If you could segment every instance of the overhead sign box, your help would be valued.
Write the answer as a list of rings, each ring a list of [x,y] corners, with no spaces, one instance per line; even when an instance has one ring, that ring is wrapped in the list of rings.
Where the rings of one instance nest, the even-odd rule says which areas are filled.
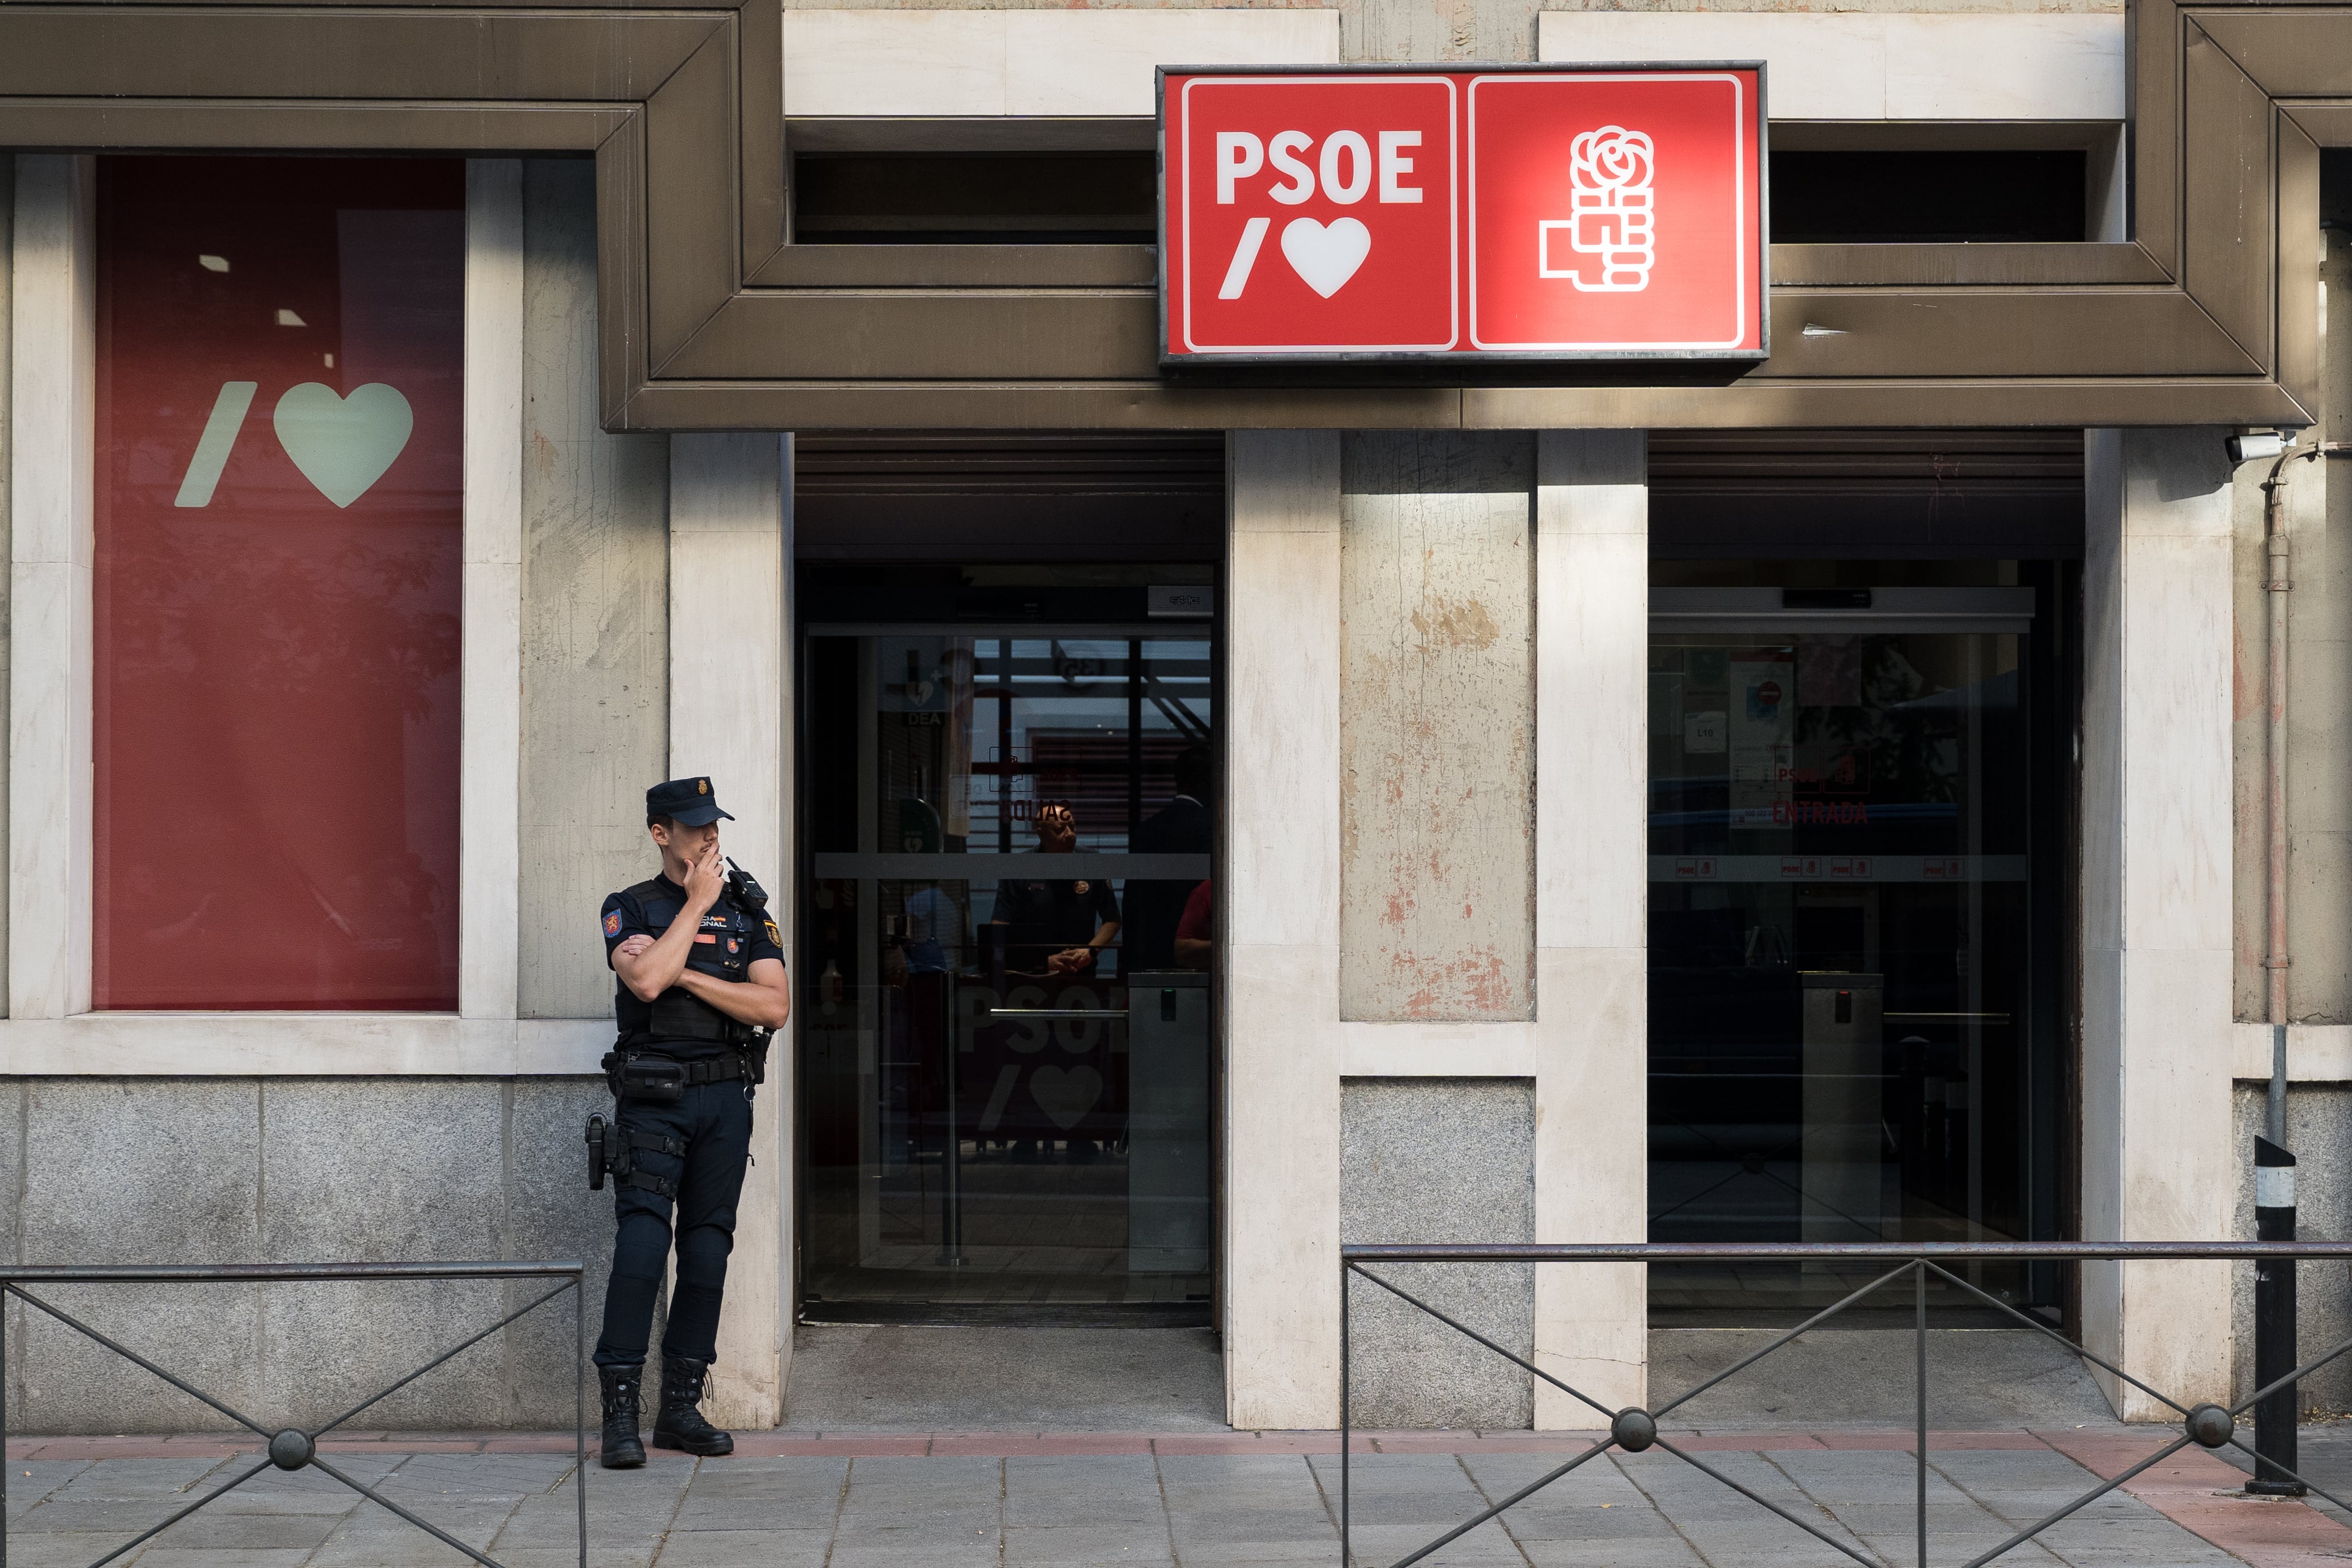
[[[1766,357],[1763,65],[1748,62],[1709,66],[1491,67],[1463,70],[1378,67],[1330,69],[1163,68],[1160,75],[1162,369],[1272,363],[1654,360],[1755,362]]]

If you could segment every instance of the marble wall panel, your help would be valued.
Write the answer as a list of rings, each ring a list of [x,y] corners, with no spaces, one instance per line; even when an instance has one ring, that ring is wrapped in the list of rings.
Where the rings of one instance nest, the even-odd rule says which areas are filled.
[[[1340,1017],[1352,1021],[1496,1021],[1534,1016],[1534,441],[1523,433],[1354,432],[1342,441]]]

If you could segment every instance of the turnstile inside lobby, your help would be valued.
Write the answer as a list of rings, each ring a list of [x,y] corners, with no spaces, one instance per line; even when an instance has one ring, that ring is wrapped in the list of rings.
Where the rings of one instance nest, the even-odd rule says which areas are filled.
[[[1139,1309],[1154,1321],[1207,1321],[1212,1279],[1212,1023],[1206,942],[1178,937],[1188,911],[1203,930],[1214,801],[1213,594],[1205,566],[929,568],[897,604],[932,610],[929,620],[817,620],[873,604],[872,574],[828,596],[823,570],[803,570],[800,1024],[803,1138],[802,1302],[805,1316],[923,1321],[1021,1310]]]

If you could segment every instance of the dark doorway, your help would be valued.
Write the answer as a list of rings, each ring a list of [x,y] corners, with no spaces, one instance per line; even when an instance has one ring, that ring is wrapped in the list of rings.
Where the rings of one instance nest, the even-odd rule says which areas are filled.
[[[1213,572],[1203,565],[835,567],[803,566],[800,581],[803,699],[801,1068],[804,1158],[802,1265],[803,1315],[814,1320],[949,1321],[1113,1309],[1160,1321],[1208,1321],[1212,1276],[1211,1024],[1206,952],[1180,946],[1177,927],[1212,865],[1215,723]]]

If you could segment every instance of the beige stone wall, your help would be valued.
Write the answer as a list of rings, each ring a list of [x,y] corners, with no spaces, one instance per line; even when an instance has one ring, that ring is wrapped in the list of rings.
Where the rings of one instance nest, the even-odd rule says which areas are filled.
[[[2284,514],[2291,550],[2288,651],[2288,1007],[2294,1024],[2352,1024],[2352,766],[2347,766],[2347,736],[2352,716],[2352,466],[2339,460],[2290,462]],[[2234,994],[2235,1016],[2242,1022],[2268,1022],[2266,980],[2263,966],[2267,942],[2267,619],[2263,482],[2271,464],[2243,464],[2236,476],[2233,515]],[[2320,438],[2352,439],[2346,393],[2352,388],[2352,333],[2338,330],[2327,342]],[[2341,230],[2328,230],[2326,281],[2338,300],[2352,283],[2352,247]]]
[[[604,894],[650,875],[656,864],[643,826],[643,789],[665,776],[667,747],[667,438],[657,436],[608,436],[599,428],[596,401],[593,169],[586,161],[535,160],[525,166],[525,403],[520,1014],[525,1018],[610,1016],[612,985],[595,921]]]
[[[1525,434],[1357,432],[1342,441],[1342,529],[1340,1018],[1350,1021],[1500,1021],[1534,1016],[1534,895],[1533,439]]]

